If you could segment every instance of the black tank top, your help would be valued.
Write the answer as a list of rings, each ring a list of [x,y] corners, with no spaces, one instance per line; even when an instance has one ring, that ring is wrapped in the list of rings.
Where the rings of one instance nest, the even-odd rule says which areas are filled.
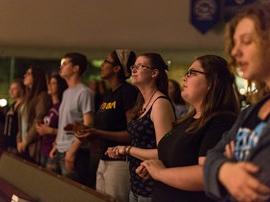
[[[145,115],[137,119],[130,121],[127,127],[128,132],[131,137],[131,145],[135,147],[146,149],[153,149],[157,148],[157,146],[154,125],[150,117],[152,109],[152,107],[156,100],[162,98],[170,100],[165,96],[160,96],[155,99],[150,108],[146,113]],[[150,197],[152,193],[152,189],[154,182],[152,179],[144,180],[144,181],[135,173],[136,169],[140,164],[142,161],[134,157],[130,156],[128,157],[129,163],[130,177],[131,185],[131,189],[133,193],[146,197]]]

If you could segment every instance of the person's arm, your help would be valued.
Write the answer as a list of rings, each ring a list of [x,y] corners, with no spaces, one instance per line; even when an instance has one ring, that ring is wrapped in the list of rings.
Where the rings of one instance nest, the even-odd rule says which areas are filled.
[[[57,134],[57,128],[55,128],[48,126],[44,124],[41,124],[37,123],[36,125],[36,129],[37,133],[41,136],[46,135],[52,136],[56,136]]]
[[[82,142],[77,138],[75,138],[71,145],[69,149],[65,154],[65,167],[68,172],[72,172],[74,169],[74,164],[76,153],[80,146]],[[92,125],[93,118],[93,114],[89,112],[83,115],[83,124],[87,126]]]
[[[226,162],[220,166],[218,177],[221,184],[227,189],[231,196],[238,200],[248,200],[252,199],[254,201],[268,201],[270,198],[270,177],[269,173],[270,159],[270,135],[269,137],[270,129],[270,125],[268,125],[264,129],[262,134],[260,140],[256,146],[251,152],[249,157],[246,162]],[[237,175],[237,179],[233,177]],[[268,120],[268,124],[270,123]]]
[[[161,161],[157,160],[152,160],[144,161],[142,164],[147,170],[151,177],[156,180],[175,188],[188,191],[202,191],[203,189],[203,163],[204,157],[201,157],[201,164],[190,166],[181,167],[165,168],[165,167]]]
[[[89,130],[90,132],[89,136],[90,135],[93,135],[104,139],[113,141],[121,143],[128,143],[130,140],[129,136],[127,131],[107,131],[94,128],[93,128]]]
[[[144,149],[132,146],[125,146],[119,145],[115,147],[109,147],[106,152],[105,154],[106,154],[111,158],[119,158],[119,156],[124,155],[128,155],[133,156],[141,160],[153,159],[157,159],[158,158],[157,149]]]
[[[218,178],[218,175],[220,167],[226,162],[231,162],[232,160],[227,158],[224,154],[225,149],[226,145],[230,143],[234,138],[242,122],[245,118],[250,109],[247,109],[241,113],[234,124],[231,129],[223,134],[222,138],[215,147],[207,152],[206,161],[205,160],[204,171],[204,188],[207,195],[214,198],[219,199],[225,197],[226,193],[224,187],[220,182]]]
[[[154,125],[156,139],[156,143],[158,144],[161,138],[168,132],[172,129],[174,119],[175,119],[174,113],[172,107],[170,103],[167,99],[162,99],[160,98],[153,104],[151,114],[150,116],[152,121]],[[125,146],[118,146],[114,149],[109,149],[108,152],[112,156],[125,155],[127,154],[141,160],[153,159],[157,159],[158,158],[158,154],[157,149],[145,149],[137,147],[132,146],[128,149],[128,153],[126,153],[126,151]]]
[[[83,90],[78,98],[78,105],[80,108],[80,110],[83,114],[83,124],[86,126],[91,126],[93,125],[93,121],[94,103],[93,96],[91,93],[88,89],[84,89],[86,90]],[[75,159],[75,155],[81,144],[81,142],[75,135],[75,138],[70,147],[68,151],[66,152],[65,157],[65,161],[67,162],[71,162],[72,167]]]
[[[175,117],[173,109],[171,104],[168,100],[163,98],[159,98],[152,106],[151,119],[154,125],[155,133],[156,137],[156,141],[157,145],[163,136],[171,130],[173,126],[173,122],[175,121]]]
[[[34,106],[35,108],[35,117],[33,123],[29,123],[32,124],[27,132],[26,138],[25,139],[25,143],[24,141],[22,142],[25,147],[31,143],[36,137],[37,133],[36,128],[36,122],[41,121],[48,111],[50,107],[51,103],[50,99],[46,92],[42,92],[38,97],[36,105]]]
[[[75,155],[77,151],[81,144],[81,141],[77,138],[75,138],[69,149],[66,153],[66,155],[65,160],[74,162]],[[93,124],[93,113],[90,112],[83,115],[83,123],[85,126],[89,126]]]
[[[173,122],[175,121],[175,117],[173,109],[171,104],[168,100],[163,98],[160,98],[156,100],[156,101],[153,105],[150,117],[154,125],[156,141],[157,146],[163,136],[171,130],[173,126]],[[157,149],[144,149],[136,147],[131,147],[129,154],[130,155],[137,158],[141,160],[153,159],[157,159],[158,158],[158,154]]]
[[[199,132],[198,130],[198,135],[203,137],[200,148],[199,149],[199,153],[198,164],[194,165],[179,167],[165,168],[161,161],[147,161],[142,163],[146,168],[149,173],[154,179],[162,182],[171,186],[182,190],[193,191],[203,191],[203,166],[205,161],[205,157],[207,150],[211,149],[219,140],[223,132],[230,128],[234,121],[233,116],[226,115],[221,115],[214,117],[209,121],[206,124]]]

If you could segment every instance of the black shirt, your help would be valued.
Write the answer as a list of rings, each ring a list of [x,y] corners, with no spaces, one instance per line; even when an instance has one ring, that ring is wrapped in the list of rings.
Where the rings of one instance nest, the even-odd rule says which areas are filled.
[[[125,82],[114,91],[109,91],[104,95],[102,104],[101,104],[99,109],[96,114],[95,119],[95,128],[107,131],[125,131],[127,128],[126,115],[125,113],[134,106],[137,96],[137,92],[138,92],[136,88],[130,84]],[[101,151],[102,153],[101,160],[113,160],[108,157],[105,153],[108,147],[113,147],[119,145],[118,142],[106,140],[104,138]]]
[[[159,158],[164,164],[167,168],[174,167],[190,166],[194,165],[198,165],[198,158],[201,156],[206,156],[207,151],[216,145],[216,144],[221,138],[224,132],[230,129],[235,120],[236,116],[230,113],[221,113],[216,115],[206,122],[205,126],[193,133],[188,133],[185,131],[189,126],[195,119],[191,118],[182,123],[178,125],[170,132],[161,139],[158,146],[158,152]],[[194,202],[213,201],[205,196],[204,192],[186,191],[174,188],[160,182],[156,182],[153,193],[153,202],[174,202],[179,201]]]
[[[146,149],[155,149],[157,148],[156,137],[155,131],[154,124],[151,119],[151,113],[153,104],[159,99],[168,99],[168,97],[164,96],[160,96],[155,99],[155,100],[150,108],[146,113],[145,115],[137,119],[131,121],[128,125],[127,129],[131,137],[131,145],[135,147]],[[152,194],[152,189],[154,182],[152,179],[142,180],[142,178],[136,174],[136,170],[142,161],[141,160],[131,156],[129,156],[129,165],[130,175],[131,189],[134,194],[140,195],[146,197],[150,197]]]
[[[18,131],[18,110],[20,106],[20,105],[15,108],[15,103],[16,105],[15,101],[10,107],[7,113],[6,112],[4,131],[4,145],[7,149],[9,147],[16,148],[17,148],[17,144],[16,139]]]

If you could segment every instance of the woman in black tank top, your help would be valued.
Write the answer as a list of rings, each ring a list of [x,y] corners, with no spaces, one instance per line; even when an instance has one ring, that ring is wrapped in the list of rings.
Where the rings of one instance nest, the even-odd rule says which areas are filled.
[[[167,96],[168,82],[168,78],[166,72],[167,66],[161,56],[155,53],[149,53],[138,56],[134,66],[132,66],[132,82],[140,91],[135,109],[134,110],[134,119],[128,123],[127,129],[131,139],[131,146],[119,146],[107,149],[107,154],[111,157],[117,157],[120,155],[128,155],[129,167],[131,177],[130,182],[131,180],[130,202],[142,201],[151,201],[152,189],[154,182],[152,179],[142,180],[136,173],[137,168],[143,160],[152,159],[157,159],[157,145],[160,139],[172,128],[172,124],[175,118],[173,108]]]

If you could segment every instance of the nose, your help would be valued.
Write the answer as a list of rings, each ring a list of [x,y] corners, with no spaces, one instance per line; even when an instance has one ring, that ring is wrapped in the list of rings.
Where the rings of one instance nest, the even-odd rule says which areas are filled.
[[[136,73],[137,71],[137,69],[133,67],[132,69],[131,67],[131,73]]]
[[[188,77],[186,74],[185,74],[183,78],[183,82],[187,82],[186,81]]]
[[[230,53],[232,57],[236,59],[237,58],[241,56],[242,50],[241,52],[241,47],[239,45],[235,44],[234,45],[232,48],[231,52]]]

